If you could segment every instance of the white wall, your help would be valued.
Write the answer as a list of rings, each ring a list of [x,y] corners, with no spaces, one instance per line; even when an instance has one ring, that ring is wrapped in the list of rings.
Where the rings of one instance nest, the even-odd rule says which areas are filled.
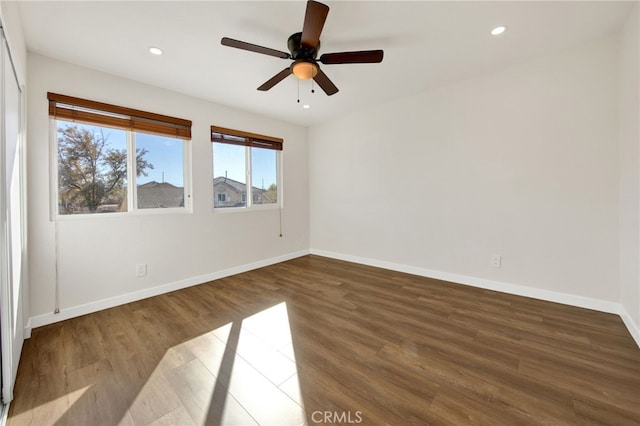
[[[640,40],[639,25],[639,7],[636,5],[621,32],[620,43],[620,68],[619,89],[620,103],[619,107],[620,119],[620,262],[621,302],[624,309],[623,318],[640,346],[640,192],[640,90],[639,79],[640,71],[639,60]]]
[[[308,164],[307,129],[262,117],[30,53],[28,57],[29,208],[29,230],[32,327],[38,325],[212,278],[225,273],[306,252],[309,246]],[[49,126],[47,91],[85,98],[192,120],[193,214],[162,214],[131,217],[103,215],[58,221],[58,268],[61,314],[53,316],[56,267],[55,244],[55,226],[49,217],[50,178]],[[283,164],[284,182],[283,237],[279,238],[279,219],[277,210],[230,213],[214,213],[212,207],[212,153],[209,130],[211,124],[284,138]],[[140,278],[135,277],[136,263],[148,264],[148,276]]]
[[[312,127],[309,134],[312,252],[494,288],[612,311],[619,301],[618,252],[618,134],[617,39],[612,37],[442,88],[418,94]],[[489,262],[491,254],[502,254],[502,268],[492,268]]]

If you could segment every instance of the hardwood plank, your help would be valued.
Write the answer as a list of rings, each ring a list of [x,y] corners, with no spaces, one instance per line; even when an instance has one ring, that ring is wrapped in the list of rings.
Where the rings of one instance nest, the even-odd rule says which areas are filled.
[[[633,377],[621,378],[595,370],[566,364],[546,363],[526,359],[521,362],[520,372],[523,376],[533,378],[544,377],[556,387],[562,388],[570,391],[577,395],[584,396],[597,401],[629,411],[638,410],[638,404],[640,400],[640,381]],[[610,387],[611,382],[617,383],[615,387]]]
[[[519,417],[535,419],[534,423],[559,424],[573,424],[574,415],[572,403],[572,394],[566,390],[550,387],[531,379],[514,376],[513,372],[508,371],[495,366],[488,365],[481,369],[476,368],[458,360],[437,353],[421,351],[409,361],[414,366],[420,369],[427,382],[439,384],[439,389],[451,390],[464,395],[470,399],[486,405],[488,410],[492,410],[492,406],[496,405],[506,415],[516,413]],[[379,354],[390,359],[396,359],[401,356],[399,348],[388,346]]]
[[[135,424],[148,424],[173,412],[183,406],[176,391],[161,370],[157,369],[148,378],[140,390],[131,404],[127,408],[131,417]]]
[[[216,382],[216,378],[197,358],[166,373],[168,381],[179,397],[182,401],[182,405],[190,416],[195,424],[204,424],[207,418],[208,411]]]
[[[574,407],[576,412],[577,420],[582,423],[605,425],[627,426],[638,426],[638,421],[634,413],[611,406],[603,402],[583,397],[574,400]]]
[[[484,401],[478,401],[463,394],[447,389],[438,392],[429,408],[432,412],[436,413],[446,420],[448,424],[461,425],[485,425],[489,426],[498,425],[512,426],[513,425],[526,424],[527,420],[513,414],[506,410],[502,410]]]
[[[196,424],[189,415],[185,408],[183,406],[179,406],[166,414],[150,423],[149,422],[149,426],[171,426],[175,425],[188,426],[195,426]]]

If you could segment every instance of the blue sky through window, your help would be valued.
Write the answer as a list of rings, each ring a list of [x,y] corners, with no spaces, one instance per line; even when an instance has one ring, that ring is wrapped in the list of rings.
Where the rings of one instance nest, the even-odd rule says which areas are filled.
[[[214,178],[227,176],[229,178],[246,184],[245,146],[217,143],[213,143],[213,164]],[[268,189],[269,186],[277,183],[277,163],[276,161],[277,151],[269,149],[255,148],[251,148],[251,156],[252,166],[251,175],[253,187]]]
[[[155,168],[146,170],[147,176],[142,175],[137,178],[138,185],[153,181],[160,182],[167,182],[178,187],[182,187],[184,178],[183,169],[183,142],[179,139],[153,135],[142,133],[136,133],[136,149],[145,149],[148,151],[144,157],[148,162],[152,163]]]
[[[270,185],[275,184],[277,180],[276,169],[276,157],[277,151],[269,149],[257,148],[251,148],[252,176],[252,183],[253,187],[264,189],[268,189]]]
[[[226,177],[242,183],[246,183],[245,147],[243,146],[217,143],[213,143],[213,171],[214,177]]]

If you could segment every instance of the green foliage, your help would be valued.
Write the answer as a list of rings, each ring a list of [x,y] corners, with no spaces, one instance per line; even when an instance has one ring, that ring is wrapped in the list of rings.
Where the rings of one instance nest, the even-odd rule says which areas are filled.
[[[267,189],[264,193],[263,196],[264,201],[268,203],[276,203],[277,201],[277,187],[275,183],[272,183]]]
[[[99,206],[106,204],[119,204],[126,197],[127,159],[127,153],[125,149],[119,150],[111,147],[108,143],[108,136],[102,129],[98,134],[84,128],[73,125],[58,129],[58,165],[60,214],[69,214],[85,211],[96,212]],[[153,169],[153,165],[144,159],[146,149],[136,149],[136,156],[137,176],[146,175],[146,169]]]

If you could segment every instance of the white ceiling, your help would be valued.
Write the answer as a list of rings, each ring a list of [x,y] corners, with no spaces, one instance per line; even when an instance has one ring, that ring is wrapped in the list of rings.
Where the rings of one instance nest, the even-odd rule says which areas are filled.
[[[219,40],[224,36],[285,51],[288,35],[302,30],[306,1],[271,2],[217,1],[102,1],[27,1],[19,4],[27,47],[32,52],[249,111],[303,125],[316,124],[356,110],[503,67],[615,33],[630,12],[633,2],[514,2],[327,1],[330,10],[322,35],[320,53],[356,50],[383,49],[385,54],[382,64],[324,65],[323,69],[341,91],[329,98],[318,87],[312,96],[310,81],[300,82],[301,105],[297,103],[297,81],[292,75],[267,92],[256,91],[258,86],[289,65],[290,61],[222,46]],[[508,25],[508,31],[499,37],[491,37],[488,32],[498,24]],[[165,53],[154,57],[146,50],[151,46],[161,47]],[[311,109],[302,109],[302,103],[310,103]]]

